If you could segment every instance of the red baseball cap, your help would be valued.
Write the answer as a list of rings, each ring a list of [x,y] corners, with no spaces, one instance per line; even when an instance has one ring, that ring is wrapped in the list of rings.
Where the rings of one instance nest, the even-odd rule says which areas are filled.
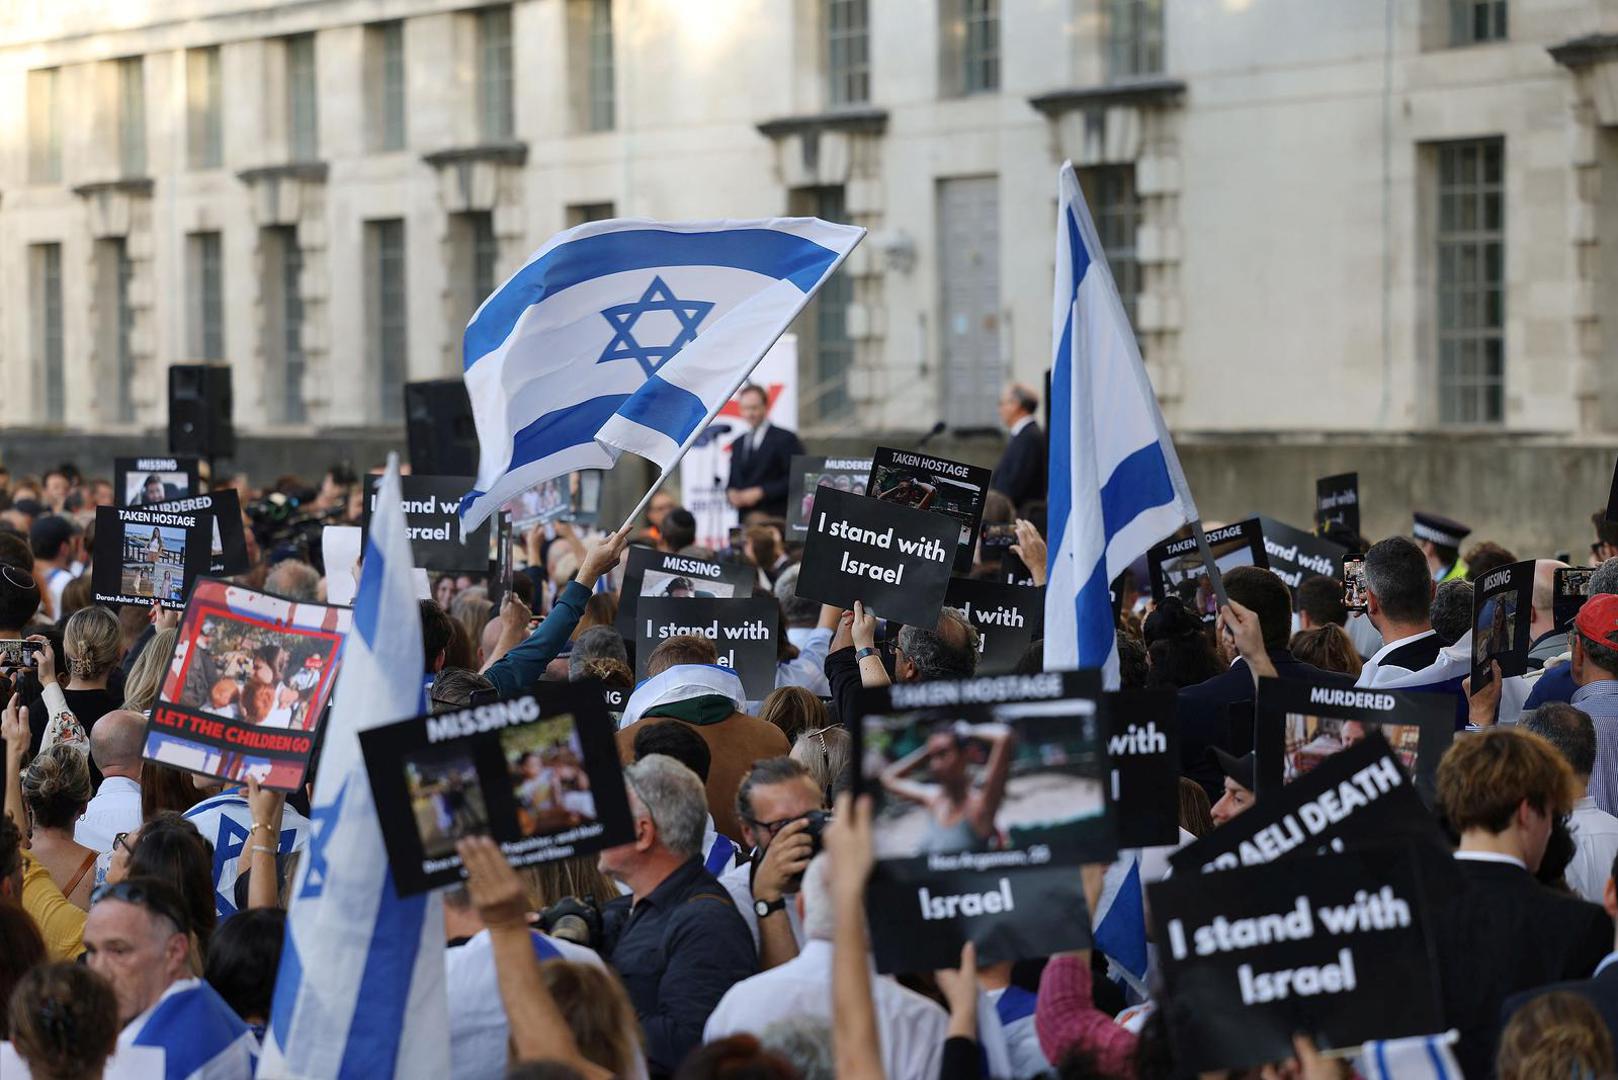
[[[1597,644],[1618,649],[1618,595],[1600,594],[1589,598],[1581,607],[1575,621],[1575,626],[1579,633]]]

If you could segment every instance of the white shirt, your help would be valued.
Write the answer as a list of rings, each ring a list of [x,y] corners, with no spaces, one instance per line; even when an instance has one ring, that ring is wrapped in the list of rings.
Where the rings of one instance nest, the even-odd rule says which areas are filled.
[[[1363,657],[1372,656],[1383,644],[1380,633],[1364,612],[1353,612],[1348,618],[1345,628],[1357,652]]]
[[[1574,804],[1569,819],[1576,847],[1575,854],[1565,873],[1566,882],[1581,898],[1599,904],[1603,902],[1605,885],[1612,872],[1614,859],[1618,854],[1618,818],[1600,809],[1592,796],[1586,795]]]
[[[1502,853],[1483,851],[1474,851],[1456,850],[1453,857],[1460,861],[1471,861],[1495,863],[1515,866],[1527,872],[1527,868],[1525,863],[1517,857]]]
[[[751,890],[752,862],[748,860],[727,870],[718,879],[732,899],[736,908],[748,926],[756,949],[760,948],[760,935],[759,920],[754,907],[755,899]],[[796,902],[796,894],[783,896],[786,901],[785,914],[789,922],[794,940],[802,947],[805,938]]]
[[[738,983],[727,991],[710,1016],[704,1030],[704,1043],[739,1033],[759,1034],[773,1022],[803,1016],[831,1023],[833,946],[829,941],[813,940],[804,945],[797,958]],[[872,990],[885,1076],[891,1080],[933,1080],[938,1074],[949,1027],[948,1014],[932,1001],[903,987],[889,977],[872,974]]]
[[[509,1026],[499,990],[490,932],[485,928],[463,944],[445,949],[446,988],[449,1005],[451,1075],[459,1080],[502,1080],[506,1073]],[[544,954],[548,945],[565,960],[604,969],[604,964],[594,950],[533,931],[536,938],[536,954]]]
[[[101,853],[111,853],[116,833],[136,831],[142,823],[140,786],[135,780],[118,776],[105,776],[98,791],[88,804],[84,813],[75,825],[74,838],[77,843]]]
[[[796,686],[805,688],[818,697],[830,697],[830,688],[824,669],[825,660],[833,634],[832,630],[825,628],[812,629],[800,640],[788,638],[799,650],[799,657],[778,663],[776,682],[776,687]]]
[[[758,450],[764,437],[765,433],[770,426],[769,420],[765,419],[755,428],[748,434],[748,448],[750,452]]]
[[[1356,683],[1356,687],[1370,687],[1382,685],[1396,678],[1407,676],[1413,673],[1412,669],[1394,665],[1383,666],[1382,660],[1391,652],[1404,646],[1436,635],[1436,631],[1429,629],[1423,632],[1390,642],[1385,642],[1366,662]]]
[[[1023,416],[1012,424],[1009,430],[1010,436],[1014,437],[1029,425],[1035,422],[1035,418],[1033,414],[1029,414]]]

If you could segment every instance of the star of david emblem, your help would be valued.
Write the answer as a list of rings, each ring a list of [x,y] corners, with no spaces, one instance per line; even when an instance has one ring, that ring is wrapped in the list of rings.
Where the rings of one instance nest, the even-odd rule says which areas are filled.
[[[322,893],[327,870],[326,849],[345,800],[350,777],[345,779],[335,799],[326,806],[310,808],[311,833],[307,850],[308,865],[299,897],[319,897]]]
[[[614,336],[597,362],[602,363],[624,359],[635,359],[648,377],[696,337],[701,323],[714,306],[713,302],[679,299],[659,276],[654,278],[637,302],[611,306],[600,313],[614,328]],[[670,313],[679,324],[679,329],[666,344],[644,344],[636,337],[635,326],[642,316],[654,312]]]

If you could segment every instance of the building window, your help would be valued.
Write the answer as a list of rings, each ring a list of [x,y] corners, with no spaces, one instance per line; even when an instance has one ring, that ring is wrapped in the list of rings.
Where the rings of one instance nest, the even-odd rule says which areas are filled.
[[[285,38],[285,68],[287,100],[287,137],[289,160],[296,162],[318,161],[319,153],[315,35],[301,34]]]
[[[30,251],[32,290],[32,308],[34,315],[34,350],[43,389],[43,410],[45,421],[59,425],[65,418],[65,385],[62,287],[61,272],[61,245],[57,243],[31,244]]]
[[[28,117],[29,178],[32,183],[55,183],[61,180],[60,110],[58,93],[59,69],[52,68],[29,71],[26,84]]]
[[[1164,67],[1163,52],[1164,29],[1162,0],[1107,0],[1106,8],[1107,48],[1107,75],[1111,81],[1161,73]]]
[[[272,417],[284,423],[294,424],[306,421],[303,385],[305,362],[303,339],[305,311],[301,290],[303,258],[295,226],[274,226],[265,230],[266,280],[266,303],[269,319],[266,328],[266,348],[270,361],[265,395],[267,407]]]
[[[1451,45],[1459,46],[1504,40],[1507,35],[1507,0],[1450,0]]]
[[[584,81],[586,107],[582,127],[588,131],[609,131],[615,127],[615,84],[612,12],[612,0],[588,0]]]
[[[373,149],[380,151],[402,150],[406,142],[406,101],[403,21],[396,20],[367,27],[368,70],[372,116],[370,128]]]
[[[514,135],[513,68],[510,6],[484,8],[477,13],[479,114],[479,132],[484,143],[510,140]]]
[[[998,91],[1000,81],[999,18],[999,0],[945,0],[940,9],[944,16],[943,37],[946,48],[944,59],[946,87],[954,93],[967,95]]]
[[[1136,239],[1141,217],[1140,201],[1135,188],[1135,169],[1132,164],[1097,167],[1083,170],[1081,179],[1098,235],[1130,322],[1134,325],[1141,282],[1139,265],[1136,258]]]
[[[826,422],[842,422],[849,417],[848,375],[853,363],[854,347],[847,330],[847,317],[853,294],[852,280],[844,269],[827,279],[800,317],[795,328],[798,334],[800,370],[807,373],[808,391],[803,397],[807,414]],[[801,189],[794,193],[793,212],[837,223],[848,223],[844,189],[841,185]]]
[[[1445,424],[1492,424],[1503,420],[1505,295],[1504,144],[1499,138],[1442,144],[1437,149],[1438,416]]]
[[[826,95],[828,106],[834,108],[868,103],[870,91],[869,35],[869,0],[824,0]]]
[[[451,257],[450,267],[452,315],[463,327],[500,282],[497,277],[499,247],[494,228],[493,214],[487,210],[453,214],[450,219]]]
[[[404,221],[399,218],[366,222],[366,249],[370,273],[368,296],[368,337],[371,370],[376,374],[380,405],[379,414],[383,422],[398,423],[403,417],[403,387],[407,370],[407,329]]]
[[[192,360],[225,360],[223,298],[222,236],[217,231],[188,234],[187,287],[190,332],[189,347]]]
[[[98,306],[100,325],[97,341],[106,359],[103,372],[111,381],[113,419],[125,423],[134,421],[133,390],[133,359],[131,348],[133,317],[130,294],[131,264],[124,238],[116,238],[97,242],[98,295],[104,299]]]
[[[120,92],[120,159],[122,175],[126,178],[144,177],[147,169],[146,120],[143,58],[133,57],[118,61]]]
[[[186,54],[187,138],[188,166],[194,170],[218,168],[222,163],[222,127],[220,57],[218,46],[188,50]]]
[[[599,203],[573,204],[566,207],[565,214],[566,223],[569,228],[589,222],[607,220],[615,217],[615,207],[613,202],[601,202]]]

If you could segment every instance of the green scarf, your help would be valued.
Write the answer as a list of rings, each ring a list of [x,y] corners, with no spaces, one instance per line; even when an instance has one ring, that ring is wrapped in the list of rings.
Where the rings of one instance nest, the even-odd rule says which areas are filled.
[[[656,706],[655,711],[649,714],[661,718],[673,718],[698,726],[702,726],[722,722],[736,712],[734,700],[722,694],[710,694]]]

